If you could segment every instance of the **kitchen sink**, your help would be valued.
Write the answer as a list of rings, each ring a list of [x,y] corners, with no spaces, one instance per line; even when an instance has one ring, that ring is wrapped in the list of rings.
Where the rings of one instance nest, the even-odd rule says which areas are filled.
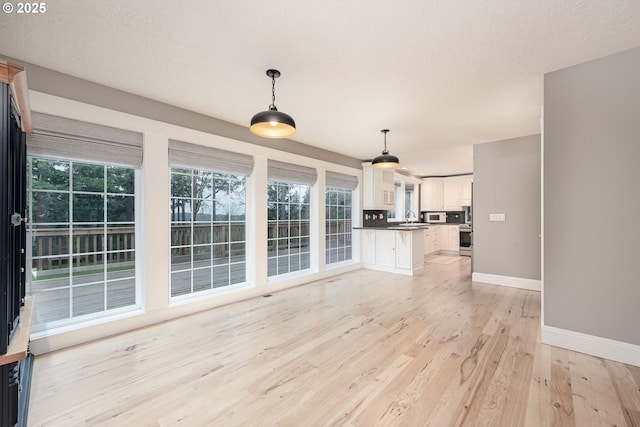
[[[427,228],[428,226],[427,224],[419,223],[398,223],[391,226],[388,226],[388,229],[401,230],[415,230]]]

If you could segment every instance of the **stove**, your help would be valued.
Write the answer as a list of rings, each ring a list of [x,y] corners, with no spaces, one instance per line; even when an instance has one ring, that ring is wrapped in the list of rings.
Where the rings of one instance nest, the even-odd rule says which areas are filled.
[[[459,236],[460,241],[459,250],[459,254],[462,256],[472,256],[472,248],[473,244],[472,233],[472,224],[460,224],[459,229]]]

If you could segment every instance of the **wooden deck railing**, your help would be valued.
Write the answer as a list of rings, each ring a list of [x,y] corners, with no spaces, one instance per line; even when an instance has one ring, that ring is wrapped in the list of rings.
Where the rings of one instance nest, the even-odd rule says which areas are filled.
[[[74,228],[71,237],[69,228],[31,229],[32,243],[32,267],[39,272],[69,268],[70,256],[75,267],[98,265],[102,265],[105,261],[119,263],[133,263],[135,259],[135,234],[134,227],[124,227],[100,228],[93,227],[89,228]],[[70,255],[71,239],[73,239],[73,254]],[[105,247],[107,251],[107,260],[103,259]]]
[[[135,227],[113,227],[107,228],[93,227],[91,228],[74,228],[72,237],[68,228],[35,229],[31,231],[33,268],[40,273],[68,268],[71,261],[75,267],[101,266],[105,261],[111,263],[128,263],[132,265],[135,260]],[[246,229],[243,223],[227,224],[204,224],[191,227],[191,225],[172,225],[171,232],[172,257],[189,257],[191,253],[190,245],[242,242],[246,242]],[[283,223],[268,223],[269,249],[281,248],[293,243],[275,239],[309,236],[310,224],[304,221],[298,225]],[[330,221],[326,227],[327,234],[340,233],[351,227],[350,221]],[[71,239],[73,244],[73,254],[69,256]],[[107,251],[107,260],[103,259],[105,247]],[[309,242],[297,242],[304,246]],[[227,252],[219,254],[227,257]]]

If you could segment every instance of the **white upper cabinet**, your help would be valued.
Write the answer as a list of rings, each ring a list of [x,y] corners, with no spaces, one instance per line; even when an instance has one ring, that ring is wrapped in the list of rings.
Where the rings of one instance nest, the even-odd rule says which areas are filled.
[[[473,181],[473,176],[465,176],[461,177],[433,178],[424,179],[421,185],[421,194],[420,211],[461,211],[463,206],[470,206],[471,202],[471,184]]]
[[[435,178],[428,178],[430,179],[425,179],[421,185],[421,202],[420,211],[435,211],[444,209],[443,192],[443,179]]]
[[[363,209],[390,210],[394,209],[394,171],[382,169],[372,167],[370,163],[363,163]]]
[[[444,181],[444,211],[457,211],[462,210],[461,200],[462,190],[462,178],[449,178]]]
[[[463,178],[462,182],[462,186],[461,205],[464,206],[470,206],[472,198],[472,189],[473,177],[469,176]]]

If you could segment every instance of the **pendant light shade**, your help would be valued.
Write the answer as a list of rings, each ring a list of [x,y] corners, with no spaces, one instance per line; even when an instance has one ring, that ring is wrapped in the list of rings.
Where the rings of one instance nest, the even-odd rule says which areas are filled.
[[[272,80],[272,102],[269,106],[267,111],[263,111],[255,114],[251,120],[250,131],[256,135],[268,138],[285,138],[293,135],[296,131],[296,127],[295,122],[292,117],[285,113],[279,112],[275,105],[275,78],[280,77],[280,72],[274,69],[270,69],[265,72]]]
[[[384,129],[380,131],[384,134],[384,149],[381,155],[376,157],[372,161],[372,166],[376,168],[395,168],[399,166],[399,159],[395,156],[389,154],[386,143],[386,135],[389,131],[389,129]]]

